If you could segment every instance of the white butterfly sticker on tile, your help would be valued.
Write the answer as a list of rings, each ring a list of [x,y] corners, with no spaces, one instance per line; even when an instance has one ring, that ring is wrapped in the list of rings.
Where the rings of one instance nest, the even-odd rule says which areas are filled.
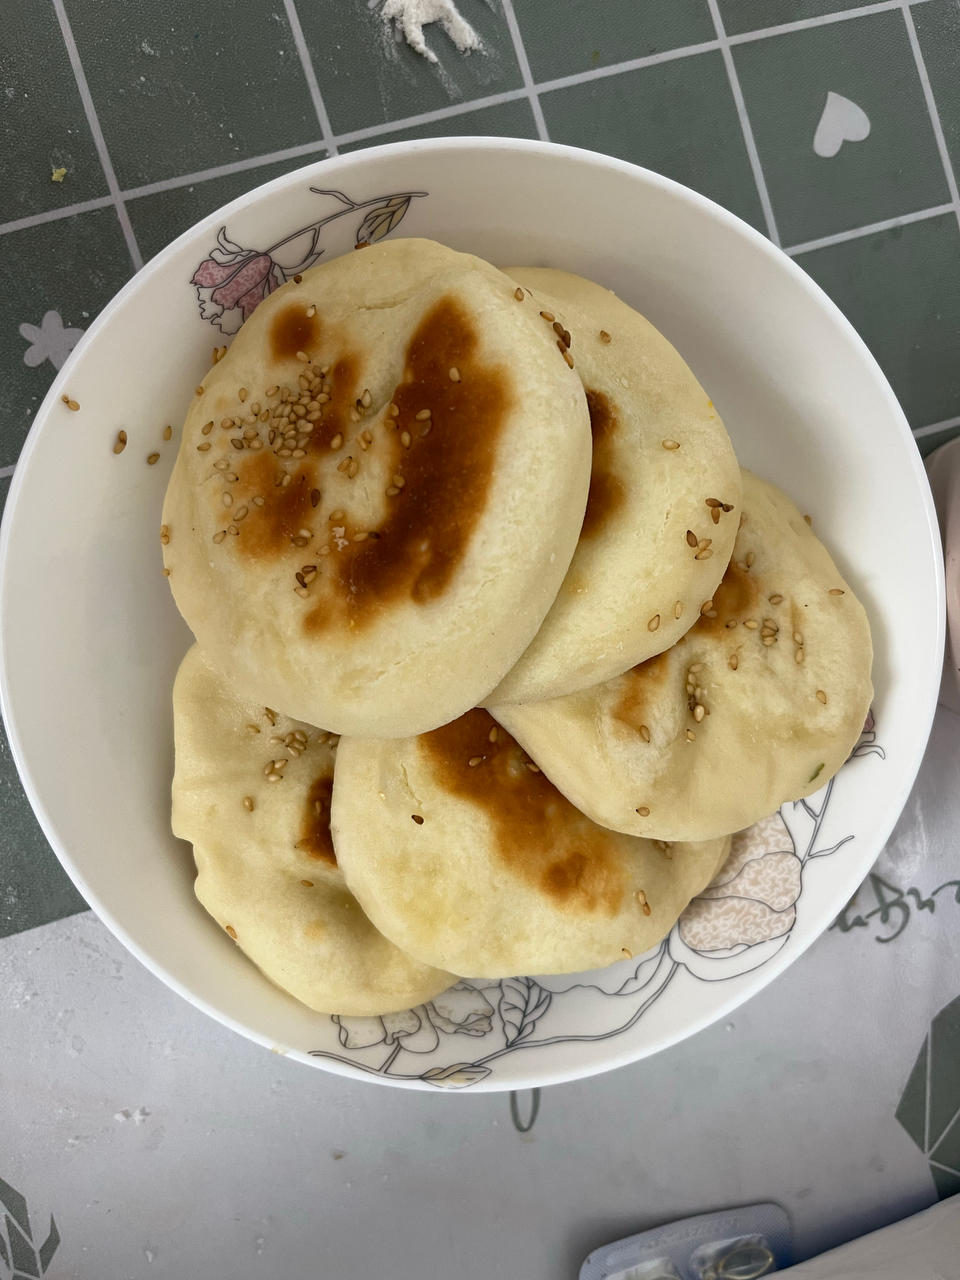
[[[819,156],[826,158],[835,156],[845,142],[860,142],[867,138],[871,129],[871,122],[865,111],[856,103],[845,96],[829,91],[813,140],[813,150]]]

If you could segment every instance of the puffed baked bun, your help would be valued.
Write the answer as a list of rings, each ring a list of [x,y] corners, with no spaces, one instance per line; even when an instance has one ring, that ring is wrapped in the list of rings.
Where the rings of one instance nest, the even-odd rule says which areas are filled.
[[[330,821],[338,858],[349,887],[379,929],[403,949],[424,961],[481,979],[532,973],[564,973],[599,967],[650,948],[665,936],[691,898],[707,885],[727,855],[729,839],[665,847],[600,828],[572,806],[484,710],[473,710],[454,722],[421,737],[398,740],[340,740]]]
[[[726,575],[696,625],[671,650],[593,689],[534,705],[496,707],[495,714],[563,793],[595,821],[618,831],[668,840],[699,840],[739,830],[823,786],[846,761],[861,732],[872,700],[872,644],[866,613],[826,550],[792,502],[778,489],[744,470],[742,525]]]
[[[371,1015],[410,1008],[442,992],[457,979],[410,958],[376,931],[346,887],[333,852],[328,821],[335,752],[327,733],[277,714],[239,695],[205,660],[195,645],[183,659],[174,687],[176,765],[172,792],[174,833],[193,844],[197,867],[196,894],[201,903],[267,977],[309,1007],[328,1013]]]
[[[176,603],[208,657],[242,693],[300,719],[340,732],[384,736],[415,734],[455,717],[490,693],[531,641],[556,595],[576,546],[589,486],[591,447],[586,395],[551,331],[513,282],[487,263],[423,239],[382,242],[314,268],[265,299],[206,378],[189,412],[164,507],[165,563]]]
[[[531,645],[486,702],[527,702],[562,695],[602,682],[668,648],[694,623],[700,606],[717,587],[732,551],[740,510],[740,472],[729,437],[714,406],[674,347],[641,315],[604,288],[577,276],[551,269],[516,268],[507,272],[532,293],[530,301],[550,330],[555,325],[568,332],[576,370],[586,390],[593,436],[593,465],[587,509],[576,553],[558,596]]]

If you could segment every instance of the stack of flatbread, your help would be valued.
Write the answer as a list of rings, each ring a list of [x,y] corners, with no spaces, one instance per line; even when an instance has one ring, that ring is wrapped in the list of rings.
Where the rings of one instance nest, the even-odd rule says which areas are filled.
[[[393,240],[321,265],[268,296],[203,381],[187,417],[163,512],[164,565],[175,600],[196,638],[175,682],[174,831],[194,845],[199,901],[269,978],[312,1008],[339,1014],[378,1014],[429,1000],[460,977],[593,969],[655,946],[724,864],[732,834],[823,785],[850,755],[870,706],[872,648],[865,612],[829,555],[787,496],[740,468],[718,412],[677,352],[650,323],[604,288],[558,270],[497,267],[426,240]]]

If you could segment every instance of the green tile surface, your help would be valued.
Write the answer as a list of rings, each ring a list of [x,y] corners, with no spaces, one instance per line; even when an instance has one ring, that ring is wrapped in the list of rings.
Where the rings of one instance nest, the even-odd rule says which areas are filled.
[[[717,0],[727,34],[731,35],[760,30],[784,24],[801,22],[862,7],[866,0]]]
[[[5,730],[0,722],[0,877],[0,938],[85,909],[86,904],[66,875],[46,841],[24,793],[11,757]],[[0,481],[5,490],[7,481]]]
[[[734,56],[782,243],[797,244],[949,201],[948,187],[901,12],[888,11],[870,16],[786,34],[735,47]],[[843,141],[835,155],[818,155],[813,146],[824,110],[830,110],[834,128],[847,132],[850,107],[833,99],[828,107],[828,94],[838,95],[862,110],[869,120],[869,135],[861,141]]]
[[[938,1155],[942,1150],[946,1158],[941,1163],[956,1168],[960,1152],[956,1145],[955,1123],[960,1103],[960,997],[939,1011],[931,1024],[929,1040],[931,1057],[927,1098],[928,1137],[931,1144],[936,1143]]]
[[[932,0],[912,10],[913,19],[954,171],[960,171],[960,56],[960,0]]]
[[[641,5],[635,0],[605,0],[598,6],[597,0],[558,0],[549,4],[539,0],[514,0],[514,7],[534,78],[539,82],[715,39],[716,32],[705,0],[646,0]]]
[[[131,199],[126,207],[145,261],[149,259],[205,215],[261,185],[288,172],[324,159],[327,153],[321,149],[314,153],[288,160],[252,168]]]
[[[379,144],[410,139],[450,136],[483,136],[536,138],[537,132],[530,103],[524,98],[454,115],[441,120],[436,120],[369,138],[342,147],[341,151],[348,152]]]
[[[833,298],[866,340],[899,397],[912,426],[916,427],[946,420],[960,412],[960,226],[952,213],[799,255],[797,261]]]
[[[300,19],[334,131],[339,134],[430,111],[520,87],[522,80],[502,10],[496,0],[463,0],[459,6],[462,16],[472,25],[483,42],[484,50],[461,55],[442,31],[434,25],[425,31],[426,41],[438,60],[433,64],[388,34],[378,12],[360,0],[349,3],[300,4]]]
[[[908,1079],[895,1114],[897,1120],[930,1162],[929,1167],[939,1197],[943,1199],[960,1191],[960,1126],[956,1124],[960,1103],[960,996],[939,1011],[933,1019]]]
[[[604,151],[658,171],[711,197],[757,227],[763,227],[762,212],[727,76],[720,52],[711,52],[544,93],[540,99],[552,140],[593,149],[601,137]]]
[[[0,467],[15,463],[33,416],[67,351],[63,331],[73,328],[84,329],[131,274],[130,258],[113,207],[109,207],[9,233],[0,240],[0,266],[15,264],[15,269],[3,271],[3,286],[0,290],[0,425]],[[38,344],[20,334],[20,325],[30,325],[42,332]],[[24,363],[31,350],[38,364]]]
[[[940,431],[936,431],[918,438],[917,443],[922,456],[926,457],[942,445],[948,442],[960,434],[960,420],[956,425],[944,429]]]
[[[215,4],[194,0],[158,0],[132,5],[126,0],[68,0],[68,15],[120,186],[134,186],[315,140],[321,133],[282,4],[268,5],[255,0],[222,0]]]
[[[0,223],[41,211],[56,209],[105,195],[107,188],[52,6],[31,0],[4,0],[0,22],[0,76],[3,92],[0,96],[0,127],[3,180],[0,184]],[[52,170],[64,166],[68,173],[62,182],[51,181]]]

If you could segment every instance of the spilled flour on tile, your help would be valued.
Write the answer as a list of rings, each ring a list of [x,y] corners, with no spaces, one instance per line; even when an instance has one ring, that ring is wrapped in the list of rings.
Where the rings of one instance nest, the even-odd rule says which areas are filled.
[[[460,15],[454,0],[383,0],[379,15],[386,30],[392,29],[396,39],[403,38],[412,49],[431,63],[438,63],[437,55],[427,46],[423,28],[435,23],[439,24],[459,52],[466,53],[483,48],[481,40],[472,26]],[[369,0],[369,8],[376,8],[382,0]]]

